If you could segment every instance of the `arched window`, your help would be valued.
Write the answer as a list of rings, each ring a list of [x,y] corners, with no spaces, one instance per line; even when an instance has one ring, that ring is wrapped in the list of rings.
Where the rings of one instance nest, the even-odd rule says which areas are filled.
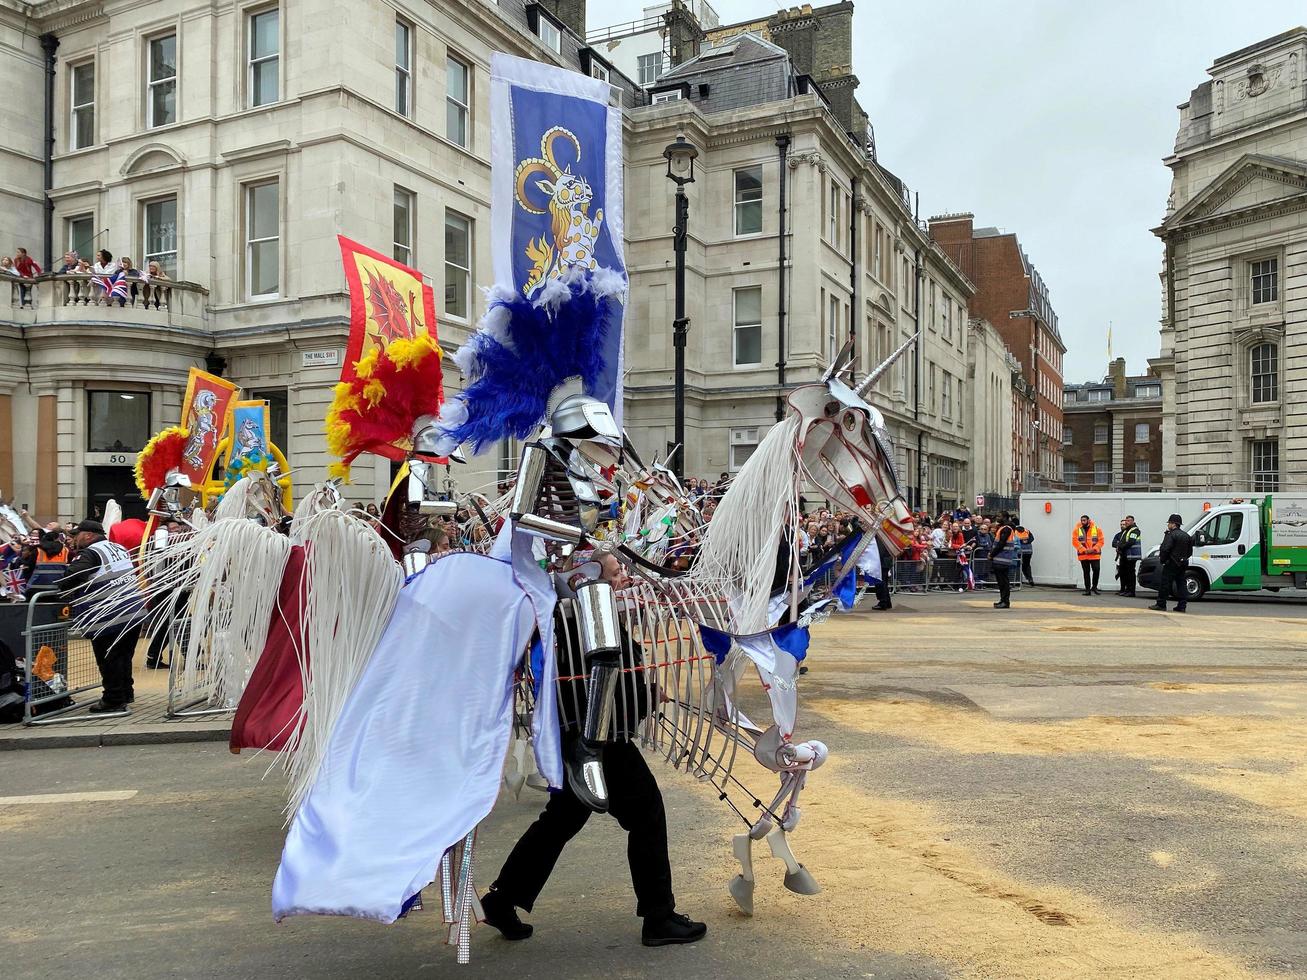
[[[1275,343],[1264,342],[1250,348],[1250,381],[1251,403],[1272,402],[1278,400],[1278,347]]]

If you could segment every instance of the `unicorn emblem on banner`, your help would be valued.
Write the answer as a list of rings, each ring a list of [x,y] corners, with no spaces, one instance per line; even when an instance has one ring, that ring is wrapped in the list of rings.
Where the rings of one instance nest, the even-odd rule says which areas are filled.
[[[547,212],[532,203],[527,191],[528,183],[535,176],[535,187],[549,196],[547,208],[551,218],[552,243],[543,235],[527,244],[526,254],[533,264],[522,292],[530,299],[549,281],[561,278],[573,267],[592,270],[596,268],[595,248],[603,221],[603,209],[598,209],[593,220],[587,214],[595,193],[584,176],[571,173],[571,163],[560,169],[555,152],[555,144],[560,138],[570,141],[575,148],[578,163],[582,153],[580,142],[572,131],[557,125],[544,132],[541,141],[541,158],[531,157],[520,162],[515,173],[516,202],[528,213],[541,216]]]

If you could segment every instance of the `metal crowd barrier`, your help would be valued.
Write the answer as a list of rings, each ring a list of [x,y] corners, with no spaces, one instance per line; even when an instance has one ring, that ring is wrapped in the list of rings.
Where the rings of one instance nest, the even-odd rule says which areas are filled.
[[[50,723],[63,714],[87,706],[73,700],[74,696],[102,688],[102,682],[91,641],[74,629],[70,608],[57,594],[39,593],[29,597],[25,635],[25,684],[24,725],[30,726]],[[44,617],[37,612],[50,612],[56,605],[53,622],[37,622]]]
[[[997,591],[997,581],[994,575],[991,560],[987,558],[975,558],[963,563],[953,556],[916,560],[896,560],[890,578],[890,588],[893,593],[921,594],[971,591],[966,577],[969,566],[975,591]],[[1020,564],[1014,564],[1009,567],[1009,580],[1013,592],[1021,589]]]

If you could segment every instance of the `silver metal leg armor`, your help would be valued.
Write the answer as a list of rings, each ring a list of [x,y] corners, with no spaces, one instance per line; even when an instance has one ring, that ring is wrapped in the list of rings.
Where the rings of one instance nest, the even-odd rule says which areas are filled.
[[[608,808],[608,793],[602,770],[602,748],[611,737],[616,689],[621,674],[620,647],[616,600],[611,584],[595,580],[578,588],[576,608],[582,653],[588,666],[586,713],[580,737],[572,742],[565,763],[569,784],[579,799],[594,812],[606,812]]]

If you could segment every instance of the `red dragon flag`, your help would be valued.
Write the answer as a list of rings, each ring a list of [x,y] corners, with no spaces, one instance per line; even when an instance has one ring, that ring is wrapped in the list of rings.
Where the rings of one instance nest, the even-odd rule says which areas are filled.
[[[341,374],[326,421],[328,448],[341,462],[332,466],[332,473],[348,477],[349,466],[358,455],[366,451],[394,460],[403,460],[410,450],[413,421],[425,415],[437,416],[443,399],[441,361],[443,354],[438,344],[433,290],[421,273],[343,236],[338,236],[350,300],[350,338]]]

